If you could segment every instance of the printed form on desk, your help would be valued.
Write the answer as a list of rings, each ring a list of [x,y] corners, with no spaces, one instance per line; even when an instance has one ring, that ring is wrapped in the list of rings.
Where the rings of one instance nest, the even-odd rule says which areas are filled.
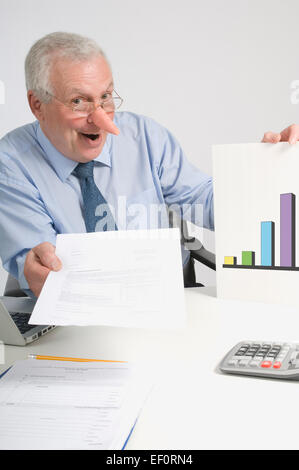
[[[35,307],[29,323],[33,324],[74,325],[99,325],[140,328],[177,328],[184,325],[185,317],[185,309],[180,232],[176,229],[135,230],[100,232],[81,234],[65,234],[57,236],[56,254],[61,259],[63,267],[60,271],[50,273]]]
[[[123,448],[133,428],[152,385],[143,371],[132,365],[122,363],[88,362],[84,363],[29,359],[24,361],[18,361],[0,380],[0,450],[19,449],[45,450],[50,449],[75,449],[118,450]]]

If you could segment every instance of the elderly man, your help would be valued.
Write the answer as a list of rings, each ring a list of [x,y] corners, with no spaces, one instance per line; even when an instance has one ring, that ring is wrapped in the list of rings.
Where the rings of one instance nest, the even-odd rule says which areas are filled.
[[[59,270],[62,264],[55,254],[56,234],[113,229],[127,229],[126,222],[122,222],[115,209],[120,198],[127,199],[126,214],[130,217],[129,203],[140,203],[147,207],[151,205],[200,205],[203,209],[202,215],[193,215],[189,220],[213,230],[213,197],[212,180],[189,163],[175,138],[164,128],[151,119],[128,112],[115,112],[123,100],[115,92],[111,69],[103,52],[93,40],[73,34],[65,33],[52,33],[34,43],[25,61],[26,81],[29,105],[37,121],[19,128],[6,135],[0,142],[0,253],[4,268],[19,280],[22,289],[29,289],[38,296],[50,270]],[[299,135],[298,126],[291,126],[280,134],[266,133],[263,141],[297,140]],[[183,263],[185,267],[189,264],[188,254],[183,252]]]

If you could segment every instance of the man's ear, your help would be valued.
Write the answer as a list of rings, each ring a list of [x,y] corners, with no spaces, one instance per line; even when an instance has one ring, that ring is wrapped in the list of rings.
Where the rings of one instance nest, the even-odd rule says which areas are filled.
[[[42,121],[44,117],[43,113],[43,109],[42,102],[36,96],[32,90],[29,90],[27,94],[28,102],[31,110],[35,117],[40,121]]]

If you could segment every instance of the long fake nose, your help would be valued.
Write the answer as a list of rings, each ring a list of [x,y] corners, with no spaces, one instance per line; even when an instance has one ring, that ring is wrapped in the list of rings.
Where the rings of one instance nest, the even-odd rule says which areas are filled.
[[[96,126],[105,131],[112,134],[117,135],[121,132],[119,130],[118,128],[114,123],[107,113],[100,107],[99,107],[93,113],[92,112],[88,118],[88,122],[93,122]]]

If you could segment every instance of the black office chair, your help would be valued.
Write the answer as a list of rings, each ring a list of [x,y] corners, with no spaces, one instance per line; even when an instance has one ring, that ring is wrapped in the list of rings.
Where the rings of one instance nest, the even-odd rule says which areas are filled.
[[[168,214],[169,218],[169,223],[170,227],[174,228],[176,227],[180,229],[181,237],[181,243],[184,247],[184,248],[190,252],[190,256],[189,260],[186,265],[183,269],[184,279],[184,286],[189,288],[190,287],[204,287],[204,285],[200,283],[196,282],[196,278],[194,262],[196,260],[211,269],[216,271],[216,261],[215,254],[205,249],[203,245],[199,240],[194,237],[189,236],[188,232],[188,228],[186,220],[181,219],[179,215],[176,212],[169,210]]]

